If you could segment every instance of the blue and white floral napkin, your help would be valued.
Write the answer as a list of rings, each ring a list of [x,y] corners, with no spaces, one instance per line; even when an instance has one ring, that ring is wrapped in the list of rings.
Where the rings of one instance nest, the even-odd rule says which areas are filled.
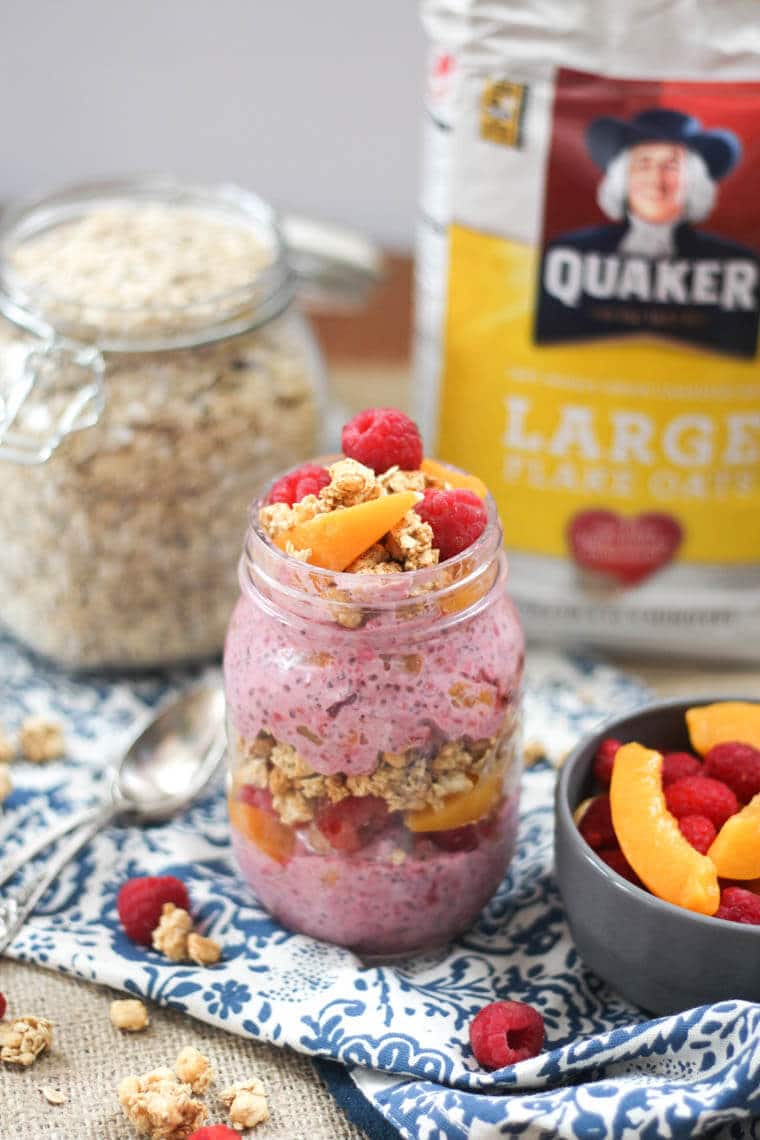
[[[405,1137],[427,1140],[481,1140],[504,1136],[603,1138],[760,1137],[760,1006],[732,1001],[653,1021],[612,992],[582,965],[570,939],[552,870],[552,766],[540,761],[525,774],[520,845],[510,873],[474,929],[447,949],[384,967],[366,967],[350,953],[289,932],[270,919],[237,876],[231,857],[222,785],[172,823],[141,830],[112,828],[97,837],[67,870],[11,947],[12,956],[129,991],[231,1031],[341,1062],[357,1093]],[[12,730],[31,712],[54,716],[66,727],[68,757],[45,766],[14,764],[14,791],[0,813],[0,850],[5,855],[54,819],[101,795],[103,769],[125,746],[137,727],[170,692],[199,678],[197,672],[133,681],[70,678],[29,658],[13,641],[0,638],[0,723]],[[643,701],[643,688],[602,664],[534,652],[528,671],[525,738],[542,741],[557,758],[597,721]],[[188,882],[197,920],[224,946],[223,962],[209,969],[174,964],[128,941],[116,921],[115,894],[126,877],[148,873],[174,873]],[[481,1072],[468,1050],[467,1027],[473,1013],[495,997],[528,1001],[541,1009],[547,1028],[546,1050],[539,1057],[496,1073]]]

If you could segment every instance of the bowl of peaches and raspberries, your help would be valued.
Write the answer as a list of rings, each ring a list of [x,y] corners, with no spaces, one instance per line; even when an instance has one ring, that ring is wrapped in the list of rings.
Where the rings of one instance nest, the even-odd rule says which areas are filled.
[[[611,721],[573,750],[561,770],[556,797],[556,873],[574,940],[585,963],[619,993],[648,1011],[665,1014],[728,998],[760,1001],[760,700],[703,698],[655,703]]]

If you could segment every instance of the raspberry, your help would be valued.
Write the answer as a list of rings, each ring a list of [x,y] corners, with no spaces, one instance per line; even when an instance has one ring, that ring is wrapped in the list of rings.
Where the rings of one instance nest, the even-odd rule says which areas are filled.
[[[349,796],[335,803],[325,805],[316,813],[315,822],[320,831],[335,849],[349,853],[358,851],[379,833],[385,826],[389,813],[385,801],[379,797],[369,796]]]
[[[117,907],[119,918],[126,934],[133,941],[147,946],[151,945],[153,932],[158,925],[164,903],[170,902],[185,910],[189,910],[189,898],[185,883],[173,876],[156,877],[149,876],[132,878],[122,885],[117,895]]]
[[[621,850],[618,848],[604,848],[597,850],[597,854],[606,864],[623,877],[635,885],[641,886],[641,880],[632,867]]]
[[[438,848],[450,852],[463,851],[473,851],[478,845],[480,837],[477,824],[469,824],[457,828],[437,831],[428,833],[429,837]]]
[[[470,1044],[475,1058],[483,1068],[498,1069],[537,1056],[543,1047],[545,1033],[543,1017],[531,1005],[513,1001],[498,1001],[485,1006],[474,1018],[470,1024],[469,1031]]]
[[[619,846],[612,821],[609,795],[603,794],[595,797],[591,802],[581,818],[579,825],[579,831],[588,844],[595,850]]]
[[[691,754],[686,752],[665,752],[663,758],[661,778],[663,789],[678,780],[690,776],[704,774],[699,760]]]
[[[239,789],[238,797],[241,801],[250,805],[262,811],[270,813],[274,813],[274,809],[271,792],[265,788],[258,788],[249,784],[245,784]]]
[[[679,827],[682,834],[693,847],[702,854],[706,854],[717,834],[716,828],[710,819],[702,815],[685,815],[679,819]]]
[[[678,819],[690,815],[706,816],[718,830],[728,818],[739,810],[739,804],[733,791],[725,784],[709,777],[697,775],[684,777],[669,785],[665,790],[665,798],[668,811]]]
[[[594,776],[598,782],[606,787],[610,786],[614,760],[617,750],[622,746],[622,742],[613,738],[605,738],[599,745],[595,754],[593,769]]]
[[[7,1006],[6,997],[0,992],[0,1020],[4,1018]]]
[[[193,1132],[186,1140],[240,1140],[240,1132],[224,1124],[216,1124],[218,1125],[206,1126]]]
[[[738,742],[726,742],[715,745],[706,753],[704,760],[704,770],[706,775],[721,781],[732,789],[740,802],[746,803],[760,792],[760,751],[751,745]]]
[[[427,489],[421,502],[414,507],[416,513],[433,528],[433,545],[439,549],[441,562],[462,552],[480,537],[487,525],[487,512],[484,502],[473,492],[466,489],[438,490]]]
[[[373,469],[379,475],[396,465],[403,470],[418,469],[423,457],[423,445],[417,426],[408,416],[393,408],[372,408],[360,412],[345,425],[342,432],[342,447],[345,455]]]
[[[720,905],[716,913],[715,917],[735,922],[752,925],[760,925],[760,896],[739,887],[725,887],[721,893]]]
[[[330,473],[324,468],[314,464],[306,464],[283,476],[273,484],[268,497],[268,503],[284,503],[291,506],[311,494],[318,495],[321,489],[330,483]]]

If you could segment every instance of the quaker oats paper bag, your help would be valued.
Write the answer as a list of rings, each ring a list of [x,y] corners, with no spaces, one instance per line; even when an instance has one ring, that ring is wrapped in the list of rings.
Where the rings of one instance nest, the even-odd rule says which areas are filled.
[[[417,409],[431,450],[486,479],[499,502],[511,561],[511,584],[529,633],[542,638],[751,661],[760,661],[760,366],[757,353],[760,257],[760,9],[750,0],[705,5],[699,0],[513,0],[425,0],[422,15],[431,40],[427,88],[417,296]]]

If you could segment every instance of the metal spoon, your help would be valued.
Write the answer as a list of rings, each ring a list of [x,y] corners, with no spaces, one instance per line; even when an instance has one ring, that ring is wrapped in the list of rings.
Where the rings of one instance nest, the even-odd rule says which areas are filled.
[[[46,864],[42,875],[24,884],[17,892],[4,892],[0,899],[0,954],[4,951],[44,893],[77,851],[102,828],[119,815],[140,822],[154,822],[169,818],[190,803],[208,783],[219,767],[225,751],[224,728],[224,699],[220,688],[204,686],[188,690],[161,708],[158,713],[136,737],[112,772],[107,796],[100,804],[70,817],[0,865],[0,886],[50,845],[76,828],[75,833]]]

